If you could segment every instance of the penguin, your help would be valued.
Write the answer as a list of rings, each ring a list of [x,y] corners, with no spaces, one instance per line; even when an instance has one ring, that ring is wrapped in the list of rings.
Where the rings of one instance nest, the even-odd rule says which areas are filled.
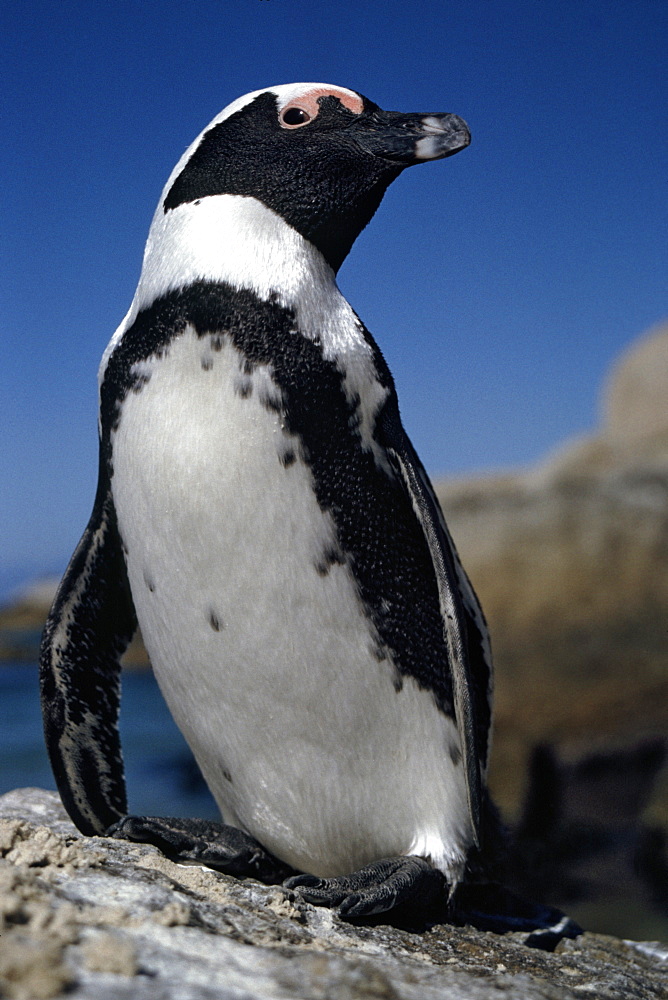
[[[47,747],[62,801],[80,832],[154,843],[171,857],[286,886],[304,899],[353,920],[454,892],[481,840],[491,717],[492,660],[484,616],[457,554],[427,475],[402,425],[394,382],[379,346],[337,287],[336,273],[389,186],[409,165],[450,157],[471,142],[467,124],[454,114],[388,112],[354,90],[328,84],[298,83],[253,91],[228,105],[186,150],[166,183],[150,228],[139,283],[129,311],[104,352],[99,373],[99,479],[91,518],[60,585],[45,627],[40,654],[41,697]],[[163,695],[221,811],[222,822],[128,815],[118,724],[121,656],[138,624]]]

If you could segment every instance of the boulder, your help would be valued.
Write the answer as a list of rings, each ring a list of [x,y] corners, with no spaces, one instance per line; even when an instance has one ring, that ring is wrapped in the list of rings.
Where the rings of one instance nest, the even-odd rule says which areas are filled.
[[[437,491],[463,561],[479,595],[490,625],[497,669],[495,766],[492,778],[496,794],[508,815],[518,814],[528,755],[538,742],[552,742],[575,754],[662,736],[668,731],[668,400],[668,325],[641,338],[613,367],[602,393],[603,425],[590,436],[565,445],[534,468],[525,471],[442,483]],[[668,800],[658,808],[668,825]]]
[[[655,943],[630,942],[585,932],[574,940],[562,940],[552,953],[527,947],[522,934],[497,935],[467,927],[436,925],[419,934],[384,925],[356,927],[339,920],[331,911],[295,901],[285,890],[248,880],[240,881],[201,867],[174,864],[153,847],[104,838],[83,838],[68,820],[55,793],[23,788],[0,797],[0,994],[13,1000],[276,1000],[331,998],[342,1000],[491,1000],[502,994],[517,1000],[572,1000],[584,996],[650,1000],[665,996],[668,948]]]
[[[632,345],[617,362],[608,376],[602,402],[604,433],[607,440],[613,447],[626,449],[637,448],[646,453],[651,447],[663,449],[668,441],[668,325],[660,325],[651,330]]]

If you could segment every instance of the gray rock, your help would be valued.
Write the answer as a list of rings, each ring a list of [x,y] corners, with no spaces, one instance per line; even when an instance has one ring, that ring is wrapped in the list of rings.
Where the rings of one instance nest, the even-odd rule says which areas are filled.
[[[601,395],[602,424],[591,435],[568,443],[529,470],[442,483],[437,490],[452,534],[489,621],[496,666],[495,730],[491,782],[493,792],[507,817],[518,815],[528,758],[537,743],[551,742],[564,757],[635,746],[641,740],[665,737],[668,727],[668,630],[668,571],[668,326],[664,325],[638,340],[611,370]],[[656,784],[652,823],[668,832],[668,772]]]
[[[504,995],[517,1000],[574,1000],[583,996],[650,1000],[667,996],[668,947],[589,934],[561,942],[553,954],[525,947],[522,934],[497,935],[439,924],[419,935],[386,926],[356,927],[343,923],[328,910],[293,901],[285,891],[249,880],[239,881],[203,868],[172,863],[153,847],[104,838],[83,838],[68,820],[56,794],[36,789],[21,789],[0,797],[0,990],[3,997],[25,1000],[59,997],[81,1000],[317,1000],[487,1000]]]
[[[526,814],[527,766],[548,747],[556,768],[550,803],[543,774],[540,801],[545,839],[530,856],[545,869],[537,873],[527,862],[527,844],[522,844],[513,888],[547,899],[583,924],[626,936],[668,936],[668,753],[662,771],[648,748],[668,745],[668,569],[668,326],[664,325],[637,341],[611,370],[601,395],[602,424],[589,436],[567,443],[532,469],[441,484],[438,491],[450,529],[489,621],[496,666],[495,719],[490,781],[493,797],[511,824]],[[596,795],[581,781],[587,769],[598,776]],[[624,760],[647,764],[630,779]],[[595,802],[595,816],[582,823],[578,812]],[[608,806],[602,808],[602,791],[606,790]]]
[[[616,363],[608,377],[603,397],[603,413],[605,434],[612,443],[622,447],[647,448],[648,443],[668,436],[668,323],[654,328],[633,344]]]

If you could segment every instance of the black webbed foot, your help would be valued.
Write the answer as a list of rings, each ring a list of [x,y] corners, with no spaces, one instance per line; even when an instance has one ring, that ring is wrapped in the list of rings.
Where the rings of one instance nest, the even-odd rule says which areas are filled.
[[[412,904],[418,904],[423,912],[439,899],[445,900],[447,886],[445,878],[441,872],[431,867],[428,862],[417,856],[385,858],[348,875],[331,878],[320,878],[310,875],[300,875],[285,880],[284,886],[297,892],[302,899],[313,904],[332,908],[337,906],[339,916],[350,921],[396,909],[409,910]]]
[[[267,884],[279,884],[294,870],[274,857],[254,838],[235,827],[208,820],[158,817],[125,816],[107,829],[107,836],[155,845],[167,856],[174,860],[200,863],[222,872],[239,878],[253,877]]]

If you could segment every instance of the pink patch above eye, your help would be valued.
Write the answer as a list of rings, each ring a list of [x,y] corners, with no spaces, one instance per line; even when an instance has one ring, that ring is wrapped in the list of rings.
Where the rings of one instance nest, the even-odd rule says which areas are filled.
[[[333,88],[318,88],[307,92],[298,98],[294,98],[281,109],[282,114],[291,107],[296,107],[302,109],[308,113],[312,119],[316,117],[319,111],[318,98],[326,96],[333,96],[340,100],[342,104],[355,114],[360,114],[363,110],[363,101],[359,96],[350,92]]]

